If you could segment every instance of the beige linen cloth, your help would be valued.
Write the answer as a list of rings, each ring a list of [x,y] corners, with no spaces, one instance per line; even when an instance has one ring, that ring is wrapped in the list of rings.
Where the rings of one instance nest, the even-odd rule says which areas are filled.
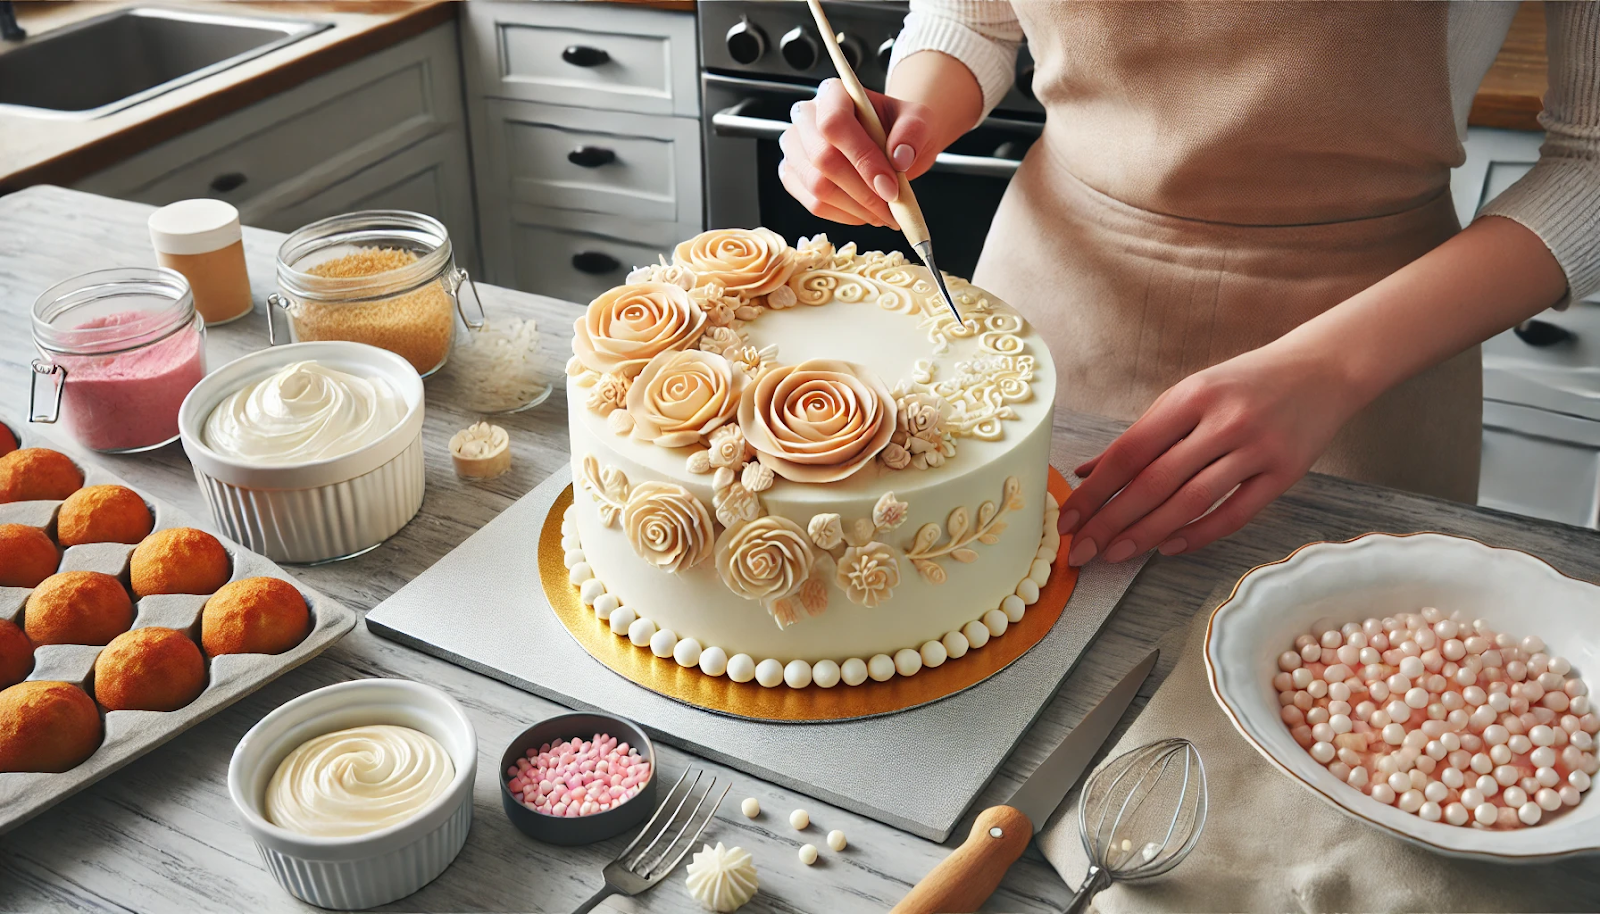
[[[1231,725],[1212,696],[1205,672],[1203,646],[1206,621],[1232,588],[1219,589],[1196,616],[1174,669],[1107,758],[1162,738],[1181,735],[1196,744],[1204,761],[1209,791],[1209,815],[1200,839],[1190,856],[1167,875],[1144,883],[1114,884],[1096,896],[1095,906],[1100,912],[1207,911],[1592,911],[1600,909],[1600,860],[1521,866],[1455,860],[1413,846],[1345,816],[1271,766]],[[1078,886],[1088,866],[1078,831],[1076,795],[1038,837],[1039,847],[1070,886]]]

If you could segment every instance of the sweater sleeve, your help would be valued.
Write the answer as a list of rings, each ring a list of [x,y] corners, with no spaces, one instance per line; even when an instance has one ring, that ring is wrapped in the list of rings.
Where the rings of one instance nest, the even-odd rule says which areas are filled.
[[[1569,293],[1557,307],[1600,291],[1600,2],[1546,2],[1549,87],[1539,119],[1547,134],[1536,166],[1486,206],[1480,215],[1496,215],[1515,220],[1536,234],[1550,250],[1566,274]]]
[[[1025,36],[1009,0],[911,0],[909,13],[891,54],[890,73],[904,59],[919,51],[935,50],[954,58],[969,69],[982,89],[984,100],[983,118],[999,103],[1014,82],[1017,52]]]

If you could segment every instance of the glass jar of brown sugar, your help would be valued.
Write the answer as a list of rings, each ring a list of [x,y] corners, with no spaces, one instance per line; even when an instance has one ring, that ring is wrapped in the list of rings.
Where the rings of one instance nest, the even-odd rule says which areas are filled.
[[[293,341],[343,340],[369,344],[392,351],[408,360],[422,377],[430,375],[447,362],[458,318],[473,330],[483,325],[482,303],[473,288],[477,317],[469,319],[459,296],[464,287],[472,288],[468,273],[455,265],[449,233],[439,221],[423,214],[402,211],[374,210],[340,215],[309,224],[287,237],[277,256],[277,277],[280,293],[268,296],[269,342],[277,343],[273,307],[285,312]]]

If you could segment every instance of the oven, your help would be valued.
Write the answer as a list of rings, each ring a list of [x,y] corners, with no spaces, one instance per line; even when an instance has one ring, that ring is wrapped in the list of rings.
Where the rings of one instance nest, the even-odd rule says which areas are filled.
[[[863,250],[899,250],[916,259],[903,236],[892,230],[866,225],[844,227],[812,215],[786,192],[778,177],[779,137],[788,126],[788,113],[793,103],[813,97],[820,80],[835,75],[804,4],[730,0],[699,6],[706,224],[708,228],[765,226],[793,241],[800,237],[828,232],[837,241],[854,241]],[[1020,88],[1014,88],[1002,106],[938,157],[932,169],[913,183],[937,249],[941,268],[955,275],[971,276],[1002,194],[1026,151],[1043,129],[1043,110]],[[905,13],[905,4],[828,2],[823,3],[863,84],[881,91],[889,55]],[[1018,64],[1025,88],[1030,59],[1024,54]]]

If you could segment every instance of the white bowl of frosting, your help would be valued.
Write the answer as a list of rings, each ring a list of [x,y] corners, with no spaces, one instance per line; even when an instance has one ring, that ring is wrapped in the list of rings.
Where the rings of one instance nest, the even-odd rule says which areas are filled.
[[[279,562],[312,563],[350,557],[371,549],[403,527],[421,506],[425,481],[421,439],[424,403],[422,382],[409,362],[385,350],[359,343],[327,341],[273,347],[247,355],[211,373],[192,389],[179,411],[179,434],[219,528],[248,547]]]
[[[233,754],[228,773],[228,790],[244,825],[280,886],[299,899],[325,908],[358,909],[384,904],[415,892],[443,872],[458,854],[470,830],[477,755],[475,729],[459,704],[435,688],[406,680],[374,679],[340,683],[302,695],[271,712],[246,734]]]

